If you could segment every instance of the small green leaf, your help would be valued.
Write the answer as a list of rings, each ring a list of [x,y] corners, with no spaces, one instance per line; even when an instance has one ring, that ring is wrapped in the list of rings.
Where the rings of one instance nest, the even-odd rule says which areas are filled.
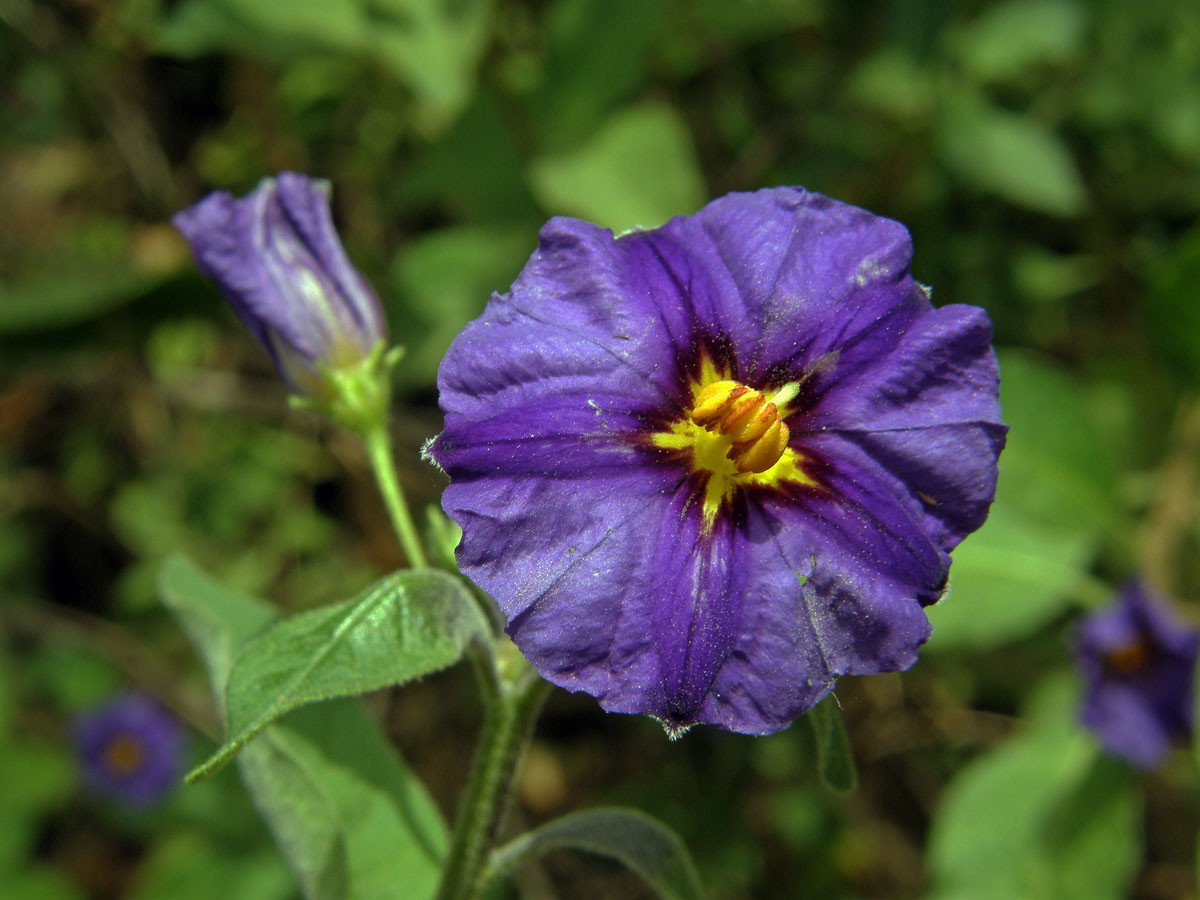
[[[488,875],[494,878],[511,871],[529,860],[553,850],[566,849],[581,850],[615,859],[640,876],[665,900],[702,900],[704,893],[693,862],[680,837],[661,822],[635,810],[614,807],[592,809],[565,816],[524,834],[493,852]]]
[[[460,659],[470,642],[487,633],[487,623],[460,580],[439,571],[403,571],[389,575],[350,601],[312,610],[277,624],[247,644],[233,666],[226,689],[227,741],[210,759],[187,776],[190,781],[217,771],[251,738],[272,721],[301,705],[331,698],[358,694],[409,681],[444,668]]]
[[[539,202],[550,212],[577,215],[619,232],[637,226],[656,227],[675,215],[694,212],[703,202],[705,190],[688,127],[675,109],[660,103],[649,103],[619,112],[608,119],[585,144],[571,151],[534,160],[529,171],[531,187]]]
[[[1017,205],[1056,216],[1073,217],[1081,214],[1086,206],[1086,191],[1074,161],[1066,145],[1056,133],[1040,121],[995,107],[976,95],[965,93],[946,102],[939,124],[937,140],[942,159],[959,177],[980,189],[993,193]]]
[[[14,284],[0,285],[0,338],[78,325],[92,320],[138,299],[163,280],[124,267],[108,268],[76,273],[41,275]]]
[[[346,699],[304,707],[269,728],[238,756],[238,765],[248,789],[311,900],[386,900],[396,897],[424,900],[435,891],[446,850],[446,828],[430,796],[397,756],[358,701]]]
[[[818,770],[825,785],[838,792],[850,792],[856,787],[857,779],[853,753],[834,698],[828,697],[810,710],[805,717],[812,729],[816,745]]]

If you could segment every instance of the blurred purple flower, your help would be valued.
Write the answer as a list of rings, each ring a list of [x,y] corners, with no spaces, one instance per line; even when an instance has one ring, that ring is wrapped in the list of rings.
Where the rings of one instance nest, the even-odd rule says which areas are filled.
[[[149,698],[140,694],[127,694],[78,718],[74,727],[74,742],[86,782],[97,791],[136,806],[147,806],[166,795],[179,779],[183,750],[183,734],[178,721]]]
[[[188,240],[200,271],[217,283],[252,334],[270,354],[281,376],[299,393],[320,396],[325,386],[317,364],[337,369],[352,366],[366,358],[386,337],[386,323],[375,293],[347,258],[330,216],[330,183],[293,173],[285,173],[263,180],[250,195],[240,200],[218,190],[174,217],[173,222]]]
[[[442,506],[465,532],[457,553],[462,571],[498,600],[516,644],[547,679],[568,689],[588,691],[610,712],[653,714],[674,734],[699,721],[750,734],[777,731],[829,693],[837,676],[906,669],[931,631],[923,607],[942,596],[953,546],[983,523],[994,494],[997,456],[1004,443],[990,324],[984,311],[964,305],[936,309],[908,272],[912,243],[903,225],[796,187],[723,196],[694,215],[620,237],[583,221],[556,217],[542,229],[539,246],[508,294],[493,296],[483,315],[457,337],[438,371],[445,430],[426,450],[451,476]]]
[[[1200,638],[1195,630],[1180,623],[1172,614],[1166,600],[1138,581],[1124,586],[1110,608],[1090,615],[1083,623],[1077,637],[1076,660],[1086,687],[1081,719],[1109,751],[1145,769],[1156,766],[1168,750],[1171,740],[1191,733],[1193,678]]]

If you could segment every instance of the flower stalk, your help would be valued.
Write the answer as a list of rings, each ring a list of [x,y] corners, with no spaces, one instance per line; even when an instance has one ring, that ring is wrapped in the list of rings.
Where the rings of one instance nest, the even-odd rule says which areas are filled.
[[[444,864],[442,882],[435,900],[478,900],[486,885],[486,864],[511,796],[515,772],[527,746],[538,714],[550,686],[512,649],[511,659],[498,660],[491,652],[474,652],[472,656],[480,684],[485,714],[482,732],[457,817],[448,856]]]
[[[387,428],[386,419],[381,419],[361,433],[369,461],[391,522],[411,566],[415,568],[426,568],[428,564],[420,539],[410,514],[396,471]]]

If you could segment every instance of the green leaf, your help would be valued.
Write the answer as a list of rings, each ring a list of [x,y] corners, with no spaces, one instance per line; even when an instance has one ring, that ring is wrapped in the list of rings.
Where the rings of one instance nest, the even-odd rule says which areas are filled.
[[[244,748],[238,759],[242,776],[310,900],[387,900],[398,895],[418,899],[431,895],[445,851],[445,826],[428,794],[388,744],[360,704],[344,699],[298,709],[276,725],[265,728],[259,740]],[[276,617],[271,607],[223,587],[181,557],[166,561],[159,580],[164,602],[176,615],[206,661],[216,696],[223,696],[239,648]]]
[[[145,858],[139,862],[135,883],[128,894],[128,900],[210,900],[219,896],[223,900],[288,900],[295,895],[295,880],[279,855],[266,845],[253,853],[234,853],[218,847],[194,832],[164,836],[156,842]]]
[[[648,103],[621,111],[609,118],[585,144],[571,151],[534,160],[529,170],[530,185],[539,202],[550,212],[577,215],[618,232],[631,228],[658,226],[674,215],[694,212],[703,202],[705,190],[689,131],[680,114],[671,107],[660,103]]]
[[[165,560],[159,572],[159,591],[163,604],[174,614],[205,663],[214,697],[222,698],[235,657],[243,644],[278,618],[274,609],[261,601],[231,590],[209,576],[184,557],[175,555]]]
[[[701,900],[704,895],[694,864],[684,844],[676,833],[660,822],[636,810],[615,807],[591,809],[565,816],[524,834],[493,852],[488,874],[493,877],[507,873],[533,858],[554,850],[565,849],[581,850],[615,859],[640,876],[665,900]]]
[[[810,710],[803,718],[809,722],[816,743],[818,769],[824,785],[838,792],[850,792],[856,787],[857,779],[853,753],[834,697],[828,697]]]
[[[936,137],[941,158],[959,177],[981,190],[993,193],[1015,204],[1054,216],[1073,217],[1082,214],[1086,206],[1086,192],[1073,158],[1060,137],[1044,124],[1030,117],[1012,113],[993,106],[981,98],[964,92],[945,104]]]
[[[1038,65],[1063,64],[1077,57],[1083,49],[1086,21],[1083,8],[1077,3],[1060,0],[1011,0],[989,7],[963,30],[957,43],[957,58],[968,73],[984,83],[1011,79]]]
[[[238,756],[239,769],[259,808],[300,880],[308,900],[389,900],[398,896],[418,900],[433,896],[447,844],[445,826],[430,796],[398,758],[357,700],[337,700],[299,709],[268,729]]]
[[[930,837],[929,864],[935,887],[933,900],[994,900],[1019,897],[1025,900],[1116,900],[1126,894],[1140,861],[1140,843],[1137,794],[1126,767],[1099,757],[1092,739],[1074,726],[1077,698],[1071,679],[1053,683],[1040,694],[1040,711],[1028,729],[967,766],[954,780],[941,801]]]
[[[163,280],[123,266],[117,269],[107,268],[70,274],[55,273],[36,276],[16,284],[0,285],[0,337],[23,334],[73,326],[90,321],[138,299]]]
[[[1149,288],[1143,307],[1156,345],[1176,376],[1193,386],[1200,384],[1200,306],[1195,299],[1195,286],[1200,280],[1200,228],[1193,228],[1179,239],[1170,252],[1152,268]]]
[[[335,697],[354,695],[405,682],[445,668],[460,659],[470,642],[487,633],[488,625],[460,580],[439,571],[403,571],[389,575],[350,601],[312,610],[277,624],[247,644],[233,666],[226,689],[227,741],[211,758],[187,776],[189,780],[210,775],[226,763],[249,740],[271,722],[298,706]]]

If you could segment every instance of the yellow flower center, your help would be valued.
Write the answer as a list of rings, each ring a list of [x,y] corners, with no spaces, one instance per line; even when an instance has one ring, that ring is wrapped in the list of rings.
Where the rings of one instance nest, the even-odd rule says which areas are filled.
[[[735,381],[705,358],[700,378],[691,385],[692,402],[690,409],[667,429],[653,434],[651,440],[656,447],[684,454],[692,471],[702,477],[705,532],[710,531],[722,505],[729,501],[740,488],[752,486],[781,487],[786,484],[815,485],[815,481],[802,470],[802,454],[788,446],[790,432],[784,420],[790,411],[788,405],[798,392],[798,384],[791,383],[774,390],[760,390]]]
[[[789,429],[783,422],[775,404],[760,391],[749,388],[733,380],[722,380],[706,385],[697,396],[691,414],[692,421],[715,436],[727,438],[729,446],[725,454],[739,473],[762,473],[774,466],[782,456],[790,436]]]
[[[134,738],[128,735],[121,735],[109,742],[103,753],[103,764],[108,771],[118,776],[127,776],[132,774],[140,768],[143,760],[143,753],[140,743]]]

